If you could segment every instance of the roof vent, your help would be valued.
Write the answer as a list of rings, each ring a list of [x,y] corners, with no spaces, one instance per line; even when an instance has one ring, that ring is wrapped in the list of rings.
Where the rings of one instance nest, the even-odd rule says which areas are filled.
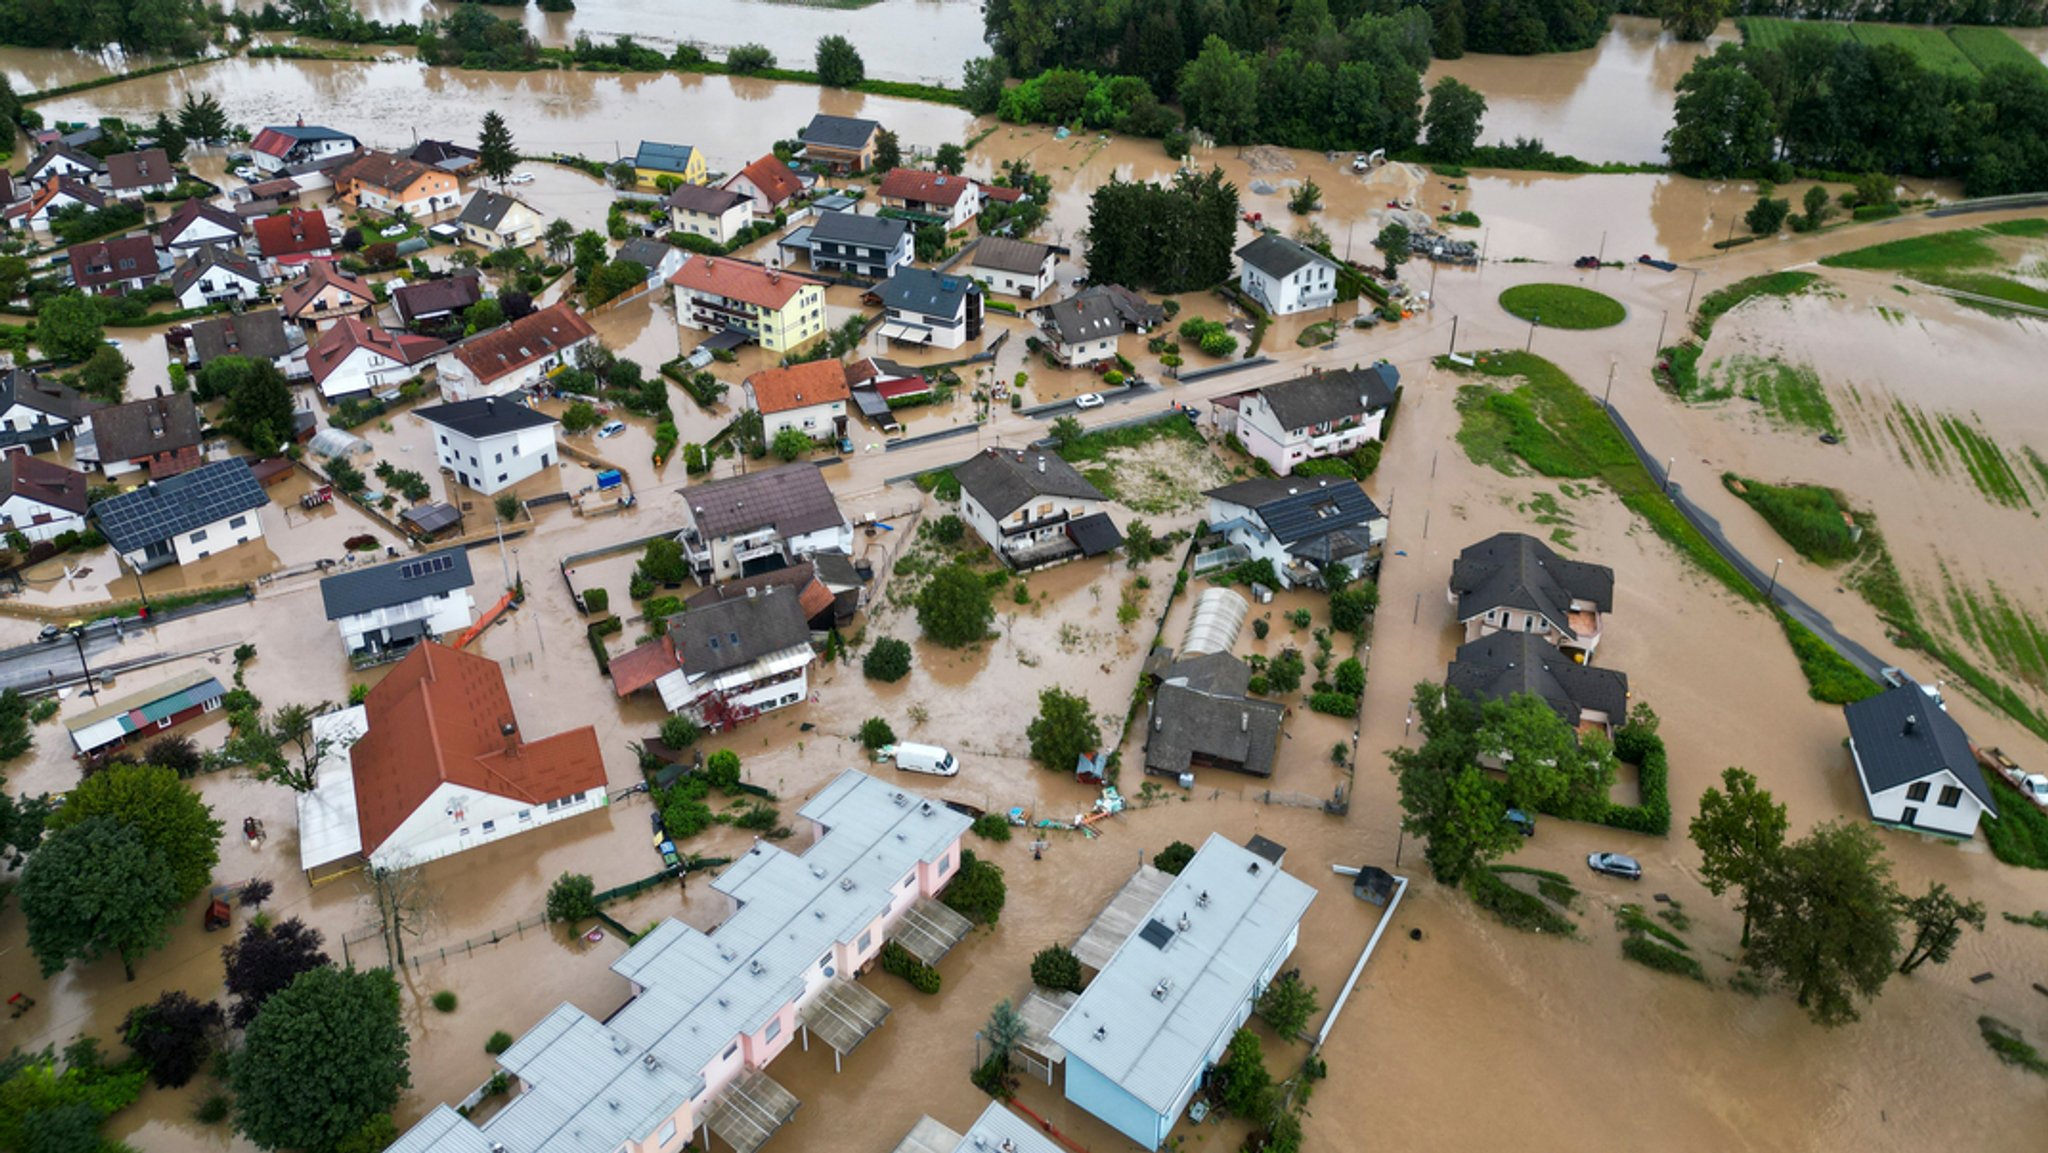
[[[1205,889],[1199,893],[1196,903],[1198,908],[1205,908],[1209,905],[1210,899],[1209,894]]]
[[[1183,913],[1179,919],[1178,924],[1178,931],[1184,933],[1190,929],[1191,925],[1191,920],[1187,914]]]
[[[620,1109],[620,1103],[616,1098],[607,1099],[606,1103],[609,1109],[616,1111]]]
[[[651,1071],[658,1069],[660,1065],[659,1059],[653,1053],[649,1053],[643,1056],[642,1061],[643,1067]]]
[[[1171,988],[1171,982],[1166,978],[1161,978],[1155,985],[1151,991],[1153,999],[1163,1001],[1165,997]]]
[[[852,892],[855,888],[855,882],[850,878],[842,878],[839,885],[840,889],[846,892]]]
[[[719,955],[722,960],[729,961],[736,959],[736,952],[729,947],[721,945],[718,950]]]
[[[826,875],[826,871],[820,866],[813,864],[810,869],[813,876],[818,879],[823,879]]]
[[[934,814],[934,809],[930,802],[927,801],[921,804],[921,811],[922,815],[929,817]]]
[[[1254,861],[1248,865],[1247,873],[1254,876],[1259,874],[1260,870],[1260,866],[1258,862]]]
[[[749,962],[748,971],[754,975],[760,975],[765,972],[765,968],[759,959],[754,959]]]
[[[907,796],[902,792],[899,791],[892,794],[892,799],[893,803],[900,807],[904,806],[907,802]]]
[[[1093,1038],[1098,1041],[1106,1039],[1106,1026],[1098,1026],[1093,1035]]]
[[[1917,724],[1917,715],[1909,714],[1905,720],[1903,730],[1903,735],[1910,736],[1914,735]]]
[[[717,1004],[722,1009],[726,1009],[730,1007],[730,1003],[728,998],[722,996],[717,999]]]
[[[612,1046],[615,1052],[622,1054],[626,1052],[630,1047],[623,1037],[614,1034],[612,1037]]]

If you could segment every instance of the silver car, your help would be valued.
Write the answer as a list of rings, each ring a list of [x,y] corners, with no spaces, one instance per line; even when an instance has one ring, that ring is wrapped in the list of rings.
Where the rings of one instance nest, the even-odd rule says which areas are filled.
[[[1590,854],[1587,859],[1589,867],[1595,872],[1639,882],[1643,874],[1640,864],[1633,858],[1623,854],[1604,852]]]

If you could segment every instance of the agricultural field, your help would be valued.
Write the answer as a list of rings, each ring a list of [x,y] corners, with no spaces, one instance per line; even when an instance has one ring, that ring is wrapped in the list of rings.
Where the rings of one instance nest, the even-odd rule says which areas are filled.
[[[1832,267],[1900,273],[1929,284],[1990,299],[1986,301],[1963,299],[1963,303],[1996,313],[2011,313],[1992,302],[2002,301],[2034,309],[2048,309],[2048,292],[2004,272],[2040,255],[2040,245],[2027,245],[2019,261],[2002,252],[1993,242],[2003,238],[2038,240],[2048,235],[2048,219],[2029,218],[1893,241],[1823,258],[1821,264]]]
[[[1926,68],[1971,77],[1998,64],[2022,64],[2043,68],[2041,61],[2002,29],[1986,27],[1939,28],[1888,24],[1806,21],[1767,17],[1746,17],[1737,21],[1746,42],[1767,48],[1778,48],[1798,33],[1805,32],[1842,40],[1852,39],[1871,47],[1889,43],[1906,51]]]

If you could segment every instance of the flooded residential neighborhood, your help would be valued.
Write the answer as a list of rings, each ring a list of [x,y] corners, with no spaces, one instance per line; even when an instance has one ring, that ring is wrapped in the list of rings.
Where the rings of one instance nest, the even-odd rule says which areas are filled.
[[[235,5],[186,64],[121,35],[39,40],[1,13],[0,65],[20,99],[0,245],[0,520],[0,996],[8,996],[0,1146],[182,1150],[1078,1151],[1533,1147],[2038,1149],[2048,1118],[2048,576],[2048,410],[2031,384],[2048,322],[2048,188],[1985,189],[1982,173],[1793,164],[1790,124],[1763,165],[1689,166],[1666,136],[1716,49],[1769,51],[1805,30],[2048,93],[2048,43],[2037,29],[1622,16],[1524,55],[1467,49],[1424,11],[1289,3],[1215,41],[1174,44],[1173,132],[1117,131],[1100,104],[1207,16],[1158,5],[1174,33],[1113,35],[1047,0],[1042,39],[1002,3],[607,0],[515,8],[356,0],[362,20],[500,28],[446,64],[433,43],[337,37],[347,7]],[[1238,53],[1255,119],[1281,98],[1269,59],[1335,61],[1404,37],[1429,104],[1484,97],[1461,164],[1430,125],[1405,142],[1286,147],[1220,129],[1197,67]],[[980,113],[963,65],[994,55],[1005,114]],[[1023,115],[1079,60],[1072,115]],[[602,58],[620,36],[659,59]]]

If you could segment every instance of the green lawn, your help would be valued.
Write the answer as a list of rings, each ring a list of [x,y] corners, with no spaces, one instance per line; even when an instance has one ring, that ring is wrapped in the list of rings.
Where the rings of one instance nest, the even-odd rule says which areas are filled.
[[[1891,241],[1822,258],[1820,263],[1830,267],[1923,274],[1979,268],[2000,263],[2000,254],[1986,239],[1997,236],[2036,238],[2048,236],[2048,219],[2030,218]]]
[[[1804,429],[1814,433],[1841,434],[1836,413],[1813,366],[1801,363],[1788,364],[1777,359],[1738,355],[1731,358],[1727,369],[1733,391],[1758,404],[1768,420],[1781,426]]]
[[[1575,286],[1558,284],[1533,284],[1513,287],[1500,294],[1499,302],[1506,311],[1522,320],[1537,322],[1546,327],[1581,330],[1609,327],[1620,323],[1627,316],[1624,307],[1617,301],[1601,293]]]
[[[1973,77],[1979,75],[1979,70],[1942,29],[1870,23],[1856,23],[1851,31],[1857,41],[1872,48],[1887,44],[1900,48],[1911,55],[1925,68],[1958,76]]]
[[[1770,17],[1742,17],[1737,22],[1747,43],[1775,51],[1801,32],[1834,40],[1853,40],[1873,48],[1888,44],[1909,53],[1923,67],[1959,76],[1974,76],[1997,65],[2015,64],[2031,68],[2045,67],[2037,57],[2001,28],[1972,26],[1947,28],[1862,22],[1807,21]]]
[[[2045,68],[2041,60],[2001,28],[1971,26],[1950,28],[1947,35],[1960,51],[1980,70],[1987,70],[2000,64],[2014,64],[2034,68]]]
[[[1742,17],[1736,21],[1746,43],[1769,49],[1778,49],[1800,32],[1846,41],[1853,38],[1850,25],[1838,22],[1802,21],[1771,17]]]
[[[1835,491],[1818,485],[1774,485],[1724,472],[1722,479],[1725,486],[1762,516],[1773,529],[1805,559],[1825,565],[1849,559],[1858,549]]]

